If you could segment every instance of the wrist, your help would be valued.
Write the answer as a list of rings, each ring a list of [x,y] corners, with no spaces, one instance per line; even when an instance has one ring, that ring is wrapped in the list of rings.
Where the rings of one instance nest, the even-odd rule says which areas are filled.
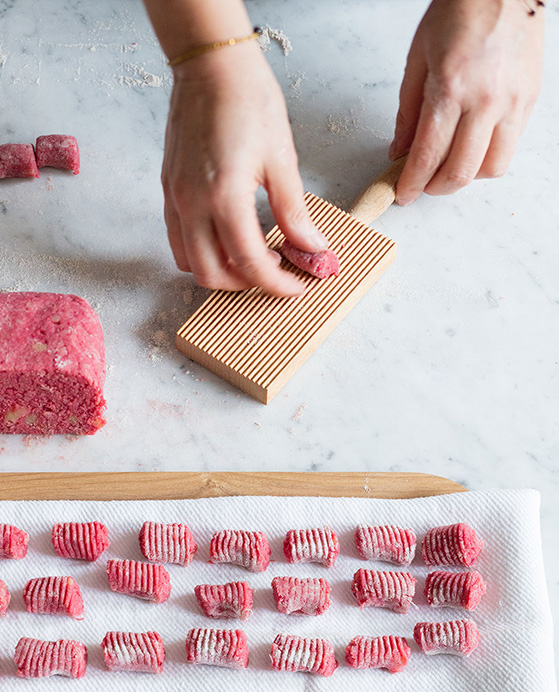
[[[175,81],[191,80],[192,78],[213,80],[228,79],[232,76],[240,76],[249,68],[265,60],[257,41],[253,40],[245,43],[223,46],[188,59],[172,67],[173,75]]]

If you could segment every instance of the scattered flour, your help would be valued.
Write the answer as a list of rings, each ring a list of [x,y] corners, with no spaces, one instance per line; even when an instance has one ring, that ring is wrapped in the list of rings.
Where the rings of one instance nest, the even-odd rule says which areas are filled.
[[[292,50],[292,45],[290,40],[281,29],[274,29],[267,25],[265,25],[261,30],[258,42],[263,51],[268,51],[271,47],[271,41],[274,40],[279,43],[284,55],[287,56]]]
[[[353,116],[343,116],[335,117],[332,115],[327,115],[327,128],[332,134],[341,135],[348,135],[357,128],[357,124],[356,120]]]
[[[292,420],[299,420],[302,416],[304,412],[307,408],[307,404],[302,404],[295,413],[292,417]]]
[[[296,74],[288,74],[288,78],[293,80],[290,85],[291,92],[293,98],[299,98],[301,91],[301,85],[303,81],[307,79],[306,74],[300,72]]]
[[[154,88],[161,87],[166,83],[172,83],[172,79],[171,75],[167,75],[159,76],[148,72],[140,66],[132,63],[125,63],[124,68],[128,74],[126,75],[118,75],[117,80],[120,85],[132,87],[150,87]]]

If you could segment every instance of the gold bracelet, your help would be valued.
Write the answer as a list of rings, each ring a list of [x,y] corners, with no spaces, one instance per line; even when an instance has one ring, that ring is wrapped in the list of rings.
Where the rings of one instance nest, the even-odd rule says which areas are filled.
[[[174,58],[169,60],[167,64],[172,67],[182,63],[194,57],[220,48],[244,43],[258,38],[260,34],[260,29],[255,26],[253,33],[247,36],[225,40],[215,42],[196,47]]]

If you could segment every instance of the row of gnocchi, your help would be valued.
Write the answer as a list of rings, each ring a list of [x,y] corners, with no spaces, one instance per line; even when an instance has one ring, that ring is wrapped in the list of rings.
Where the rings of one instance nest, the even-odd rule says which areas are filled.
[[[58,675],[79,679],[86,674],[87,650],[83,643],[71,640],[46,641],[23,637],[17,644],[14,657],[18,676],[25,678],[37,678]],[[121,632],[107,632],[101,644],[106,665],[109,670],[161,674],[165,658],[165,648],[160,635],[156,632],[137,633]],[[278,634],[272,643],[270,657],[272,668],[279,671],[294,672],[305,672],[326,677],[331,676],[339,666],[333,645],[325,638],[305,638],[294,635]],[[246,634],[241,630],[197,628],[189,631],[186,637],[186,661],[191,664],[211,665],[239,669],[248,667],[249,652]],[[377,637],[355,636],[345,649],[345,659],[349,667],[358,669],[385,668],[391,673],[402,672],[409,660],[412,651],[406,639],[399,636],[385,636]],[[468,657],[479,644],[479,633],[474,621],[467,619],[442,622],[420,622],[415,625],[413,636],[421,651],[426,654],[455,654]]]
[[[462,522],[451,525],[434,527],[427,532],[421,543],[421,552],[426,565],[456,565],[472,567],[484,546],[473,528]],[[361,525],[356,528],[354,539],[357,551],[363,559],[385,561],[408,567],[414,559],[417,540],[413,529],[390,526],[373,526]],[[270,563],[271,549],[266,535],[261,531],[224,530],[214,533],[210,545],[210,562],[238,564],[253,572],[264,572]],[[145,521],[139,535],[140,548],[145,558],[151,562],[187,565],[191,562],[198,546],[188,526],[181,524],[167,524]],[[60,557],[94,561],[110,546],[107,527],[97,521],[85,523],[74,522],[55,524],[52,530],[52,545]],[[283,552],[289,564],[317,562],[332,568],[340,551],[339,538],[329,526],[315,529],[298,529],[287,531],[283,545]],[[22,559],[26,555],[29,536],[25,531],[8,524],[0,524],[0,558]]]
[[[351,590],[359,606],[387,608],[398,613],[406,613],[412,603],[416,581],[410,573],[379,571],[360,569],[353,576]],[[162,565],[125,560],[108,560],[107,572],[110,588],[116,592],[160,603],[167,601],[171,592],[170,575]],[[30,579],[24,587],[23,596],[27,611],[31,613],[65,615],[82,620],[84,613],[84,604],[79,584],[71,577],[53,576]],[[327,580],[320,578],[301,578],[286,576],[273,578],[271,585],[278,612],[286,614],[322,615],[330,606],[330,586]],[[426,579],[424,593],[429,604],[434,607],[449,606],[475,610],[486,591],[485,582],[478,571],[456,573],[439,570],[429,574]],[[206,616],[214,618],[239,618],[246,621],[252,612],[253,591],[245,580],[216,585],[204,584],[195,586],[194,591],[201,609]],[[0,580],[0,617],[5,616],[10,602],[10,593],[6,584]]]

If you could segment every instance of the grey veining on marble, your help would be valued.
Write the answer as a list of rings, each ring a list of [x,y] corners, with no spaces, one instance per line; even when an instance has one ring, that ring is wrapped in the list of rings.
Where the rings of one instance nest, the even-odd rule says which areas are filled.
[[[39,134],[68,133],[79,138],[83,167],[78,177],[46,169],[39,180],[0,181],[0,289],[74,292],[89,299],[100,314],[106,335],[108,424],[97,436],[81,439],[0,437],[0,471],[173,470],[340,470],[421,471],[447,476],[472,488],[533,487],[542,492],[543,538],[554,613],[559,609],[558,506],[559,410],[559,96],[557,88],[559,12],[549,8],[547,58],[544,90],[507,176],[496,181],[479,181],[452,197],[422,198],[410,208],[390,208],[375,226],[399,242],[396,263],[267,408],[250,400],[174,351],[173,333],[207,294],[175,269],[165,234],[159,174],[171,77],[139,0],[50,0],[46,3],[0,1],[0,142],[32,142]],[[253,23],[283,29],[294,49],[285,57],[277,43],[266,53],[285,92],[306,188],[346,208],[361,188],[385,167],[407,49],[426,3],[420,0],[342,1],[249,0],[247,4]],[[264,228],[273,225],[262,193],[258,203]]]

